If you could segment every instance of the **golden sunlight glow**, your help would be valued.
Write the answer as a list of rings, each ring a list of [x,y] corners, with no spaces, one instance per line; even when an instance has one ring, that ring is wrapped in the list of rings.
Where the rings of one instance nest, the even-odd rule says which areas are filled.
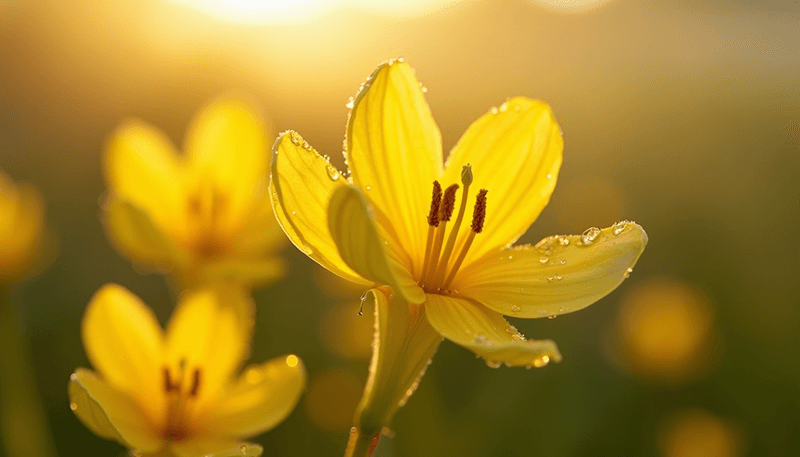
[[[404,17],[428,14],[447,5],[457,3],[462,0],[175,0],[198,9],[214,17],[235,22],[264,23],[306,22],[331,11],[339,9],[358,9],[385,16]]]
[[[530,0],[531,2],[544,8],[555,12],[573,14],[579,14],[588,12],[599,8],[608,4],[611,0]]]

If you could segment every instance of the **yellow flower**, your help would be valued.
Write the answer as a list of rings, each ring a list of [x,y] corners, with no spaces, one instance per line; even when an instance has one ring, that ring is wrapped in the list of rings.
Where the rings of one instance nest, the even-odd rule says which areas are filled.
[[[47,239],[47,231],[44,214],[44,204],[41,196],[35,188],[25,184],[17,185],[0,170],[0,285],[15,282],[28,276],[44,265],[42,256],[45,252],[45,247]]]
[[[79,368],[72,374],[69,386],[71,408],[86,426],[96,434],[146,454],[189,456],[204,455],[242,446],[237,440],[259,434],[277,425],[294,409],[305,382],[305,370],[300,360],[294,355],[280,357],[259,365],[251,365],[235,376],[249,351],[253,327],[253,303],[240,292],[232,290],[207,290],[191,292],[183,296],[164,334],[151,310],[137,296],[120,286],[111,284],[99,289],[85,311],[82,328],[83,343],[89,359],[97,372]]]
[[[184,155],[179,155],[163,133],[137,120],[124,121],[111,137],[105,152],[105,177],[109,191],[104,217],[108,233],[119,249],[134,261],[162,269],[173,269],[181,285],[186,288],[222,278],[249,284],[268,282],[282,274],[283,264],[273,253],[286,240],[275,222],[267,191],[268,147],[263,119],[254,108],[239,99],[223,96],[211,103],[199,113],[187,135]]]
[[[502,315],[526,318],[554,316],[582,309],[609,293],[624,280],[644,249],[648,237],[640,226],[626,221],[602,230],[593,228],[581,235],[548,237],[535,246],[509,246],[529,228],[550,199],[562,159],[563,141],[560,130],[547,103],[520,97],[509,100],[472,123],[443,166],[440,134],[412,69],[401,60],[384,63],[368,78],[354,101],[347,125],[345,158],[351,175],[347,179],[294,132],[284,132],[275,143],[270,183],[276,217],[291,240],[310,257],[339,276],[370,286],[376,301],[376,344],[369,381],[357,415],[365,440],[384,426],[412,392],[442,336],[476,353],[493,366],[539,366],[562,359],[554,342],[525,339]]]

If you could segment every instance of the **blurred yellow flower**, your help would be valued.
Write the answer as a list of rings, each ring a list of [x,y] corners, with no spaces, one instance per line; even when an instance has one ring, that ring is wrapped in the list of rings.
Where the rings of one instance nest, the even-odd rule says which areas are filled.
[[[87,355],[97,372],[80,368],[72,374],[69,386],[71,409],[88,428],[101,437],[115,440],[129,448],[145,454],[195,456],[235,449],[249,450],[248,445],[239,443],[240,439],[256,435],[272,428],[286,418],[296,405],[305,383],[305,372],[302,362],[294,355],[280,357],[259,365],[250,365],[237,377],[241,364],[249,353],[253,327],[253,303],[240,292],[233,290],[205,290],[188,293],[183,296],[164,334],[151,310],[136,296],[123,287],[111,284],[100,289],[89,303],[83,319],[82,336]]]
[[[452,151],[445,166],[442,162],[441,137],[411,66],[400,60],[383,63],[368,79],[353,102],[347,126],[345,157],[351,173],[349,180],[294,132],[284,132],[275,143],[270,184],[276,217],[291,241],[310,257],[339,276],[369,286],[376,301],[376,336],[370,378],[356,418],[367,440],[387,423],[412,392],[442,337],[470,349],[493,366],[542,366],[562,358],[552,340],[527,340],[502,315],[529,318],[552,316],[582,309],[609,293],[623,281],[648,242],[644,230],[633,222],[622,222],[603,230],[592,228],[582,235],[548,237],[535,246],[508,247],[526,231],[550,199],[562,158],[563,142],[560,129],[547,103],[520,97],[508,100],[473,123]],[[471,216],[466,210],[473,189],[479,189]],[[463,194],[450,232],[446,228],[455,212],[458,192]],[[465,218],[472,221],[468,229],[460,227]]]
[[[137,120],[124,121],[111,137],[105,151],[105,176],[109,192],[104,214],[107,231],[118,248],[133,261],[163,269],[172,269],[182,287],[187,288],[222,278],[248,284],[264,283],[282,275],[283,265],[274,252],[286,241],[275,221],[267,193],[268,149],[264,120],[253,107],[237,98],[222,96],[202,109],[186,135],[185,154],[179,155],[163,133]]]
[[[0,285],[18,281],[30,275],[43,266],[43,258],[47,237],[47,230],[44,212],[44,203],[40,194],[34,187],[26,184],[17,185],[6,175],[0,169]]]
[[[720,346],[719,339],[713,325],[713,310],[706,296],[691,285],[671,278],[658,277],[649,279],[630,288],[622,298],[617,322],[612,331],[616,352],[615,356],[621,364],[636,374],[650,381],[669,384],[679,383],[706,372],[714,367]]]

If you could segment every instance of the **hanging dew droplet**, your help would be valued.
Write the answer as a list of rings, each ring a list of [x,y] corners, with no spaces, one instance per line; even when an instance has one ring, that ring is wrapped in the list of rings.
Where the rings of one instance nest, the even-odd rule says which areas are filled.
[[[595,227],[592,227],[583,232],[581,239],[584,245],[589,245],[593,243],[597,238],[601,232],[599,228]]]
[[[612,227],[612,234],[616,236],[620,234],[626,229],[629,222],[629,221],[626,220],[615,223]]]
[[[499,368],[502,364],[500,361],[495,361],[487,359],[485,359],[485,362],[488,367],[495,369]]]
[[[553,175],[551,173],[547,173],[546,176],[547,179],[552,179]]]
[[[492,107],[490,111],[493,114],[498,114],[498,108],[496,107]]]
[[[345,106],[347,107],[345,108],[352,109],[354,106],[354,98],[352,97],[351,96],[348,100],[348,101]]]
[[[550,319],[554,319],[558,316],[554,314],[552,315],[547,316],[549,320]]]
[[[330,164],[326,164],[326,171],[329,178],[333,181],[335,181],[339,179],[340,175],[338,171],[335,167]]]

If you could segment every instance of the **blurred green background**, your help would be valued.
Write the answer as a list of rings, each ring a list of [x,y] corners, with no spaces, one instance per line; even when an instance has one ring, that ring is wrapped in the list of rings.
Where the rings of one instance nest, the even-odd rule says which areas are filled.
[[[105,282],[118,282],[143,298],[165,323],[174,300],[162,276],[140,274],[110,246],[100,222],[98,198],[105,192],[99,162],[106,137],[124,117],[136,116],[164,130],[179,146],[194,112],[220,92],[235,88],[255,96],[273,121],[274,132],[295,129],[320,152],[329,154],[340,167],[348,98],[381,60],[402,56],[416,69],[448,151],[473,119],[512,96],[525,95],[550,102],[565,134],[564,164],[551,203],[521,242],[631,219],[645,226],[651,241],[632,275],[618,290],[586,310],[554,319],[513,321],[530,338],[554,338],[564,355],[564,362],[539,369],[491,369],[468,351],[444,341],[415,395],[394,419],[394,456],[800,456],[800,15],[796,1],[609,0],[579,9],[559,9],[570,2],[513,0],[351,3],[320,10],[319,0],[273,10],[279,2],[263,2],[253,11],[233,1],[60,2],[0,0],[0,167],[17,180],[35,183],[46,197],[49,222],[59,236],[60,252],[49,269],[14,291],[29,333],[37,380],[60,456],[120,455],[122,447],[94,436],[69,411],[66,388],[71,371],[88,364],[80,340],[80,318],[91,295]],[[371,317],[357,317],[359,290],[336,282],[293,247],[285,249],[292,271],[282,282],[256,292],[258,316],[252,361],[295,352],[307,365],[310,385],[296,410],[283,424],[257,439],[268,456],[342,456],[354,407],[366,379]]]

